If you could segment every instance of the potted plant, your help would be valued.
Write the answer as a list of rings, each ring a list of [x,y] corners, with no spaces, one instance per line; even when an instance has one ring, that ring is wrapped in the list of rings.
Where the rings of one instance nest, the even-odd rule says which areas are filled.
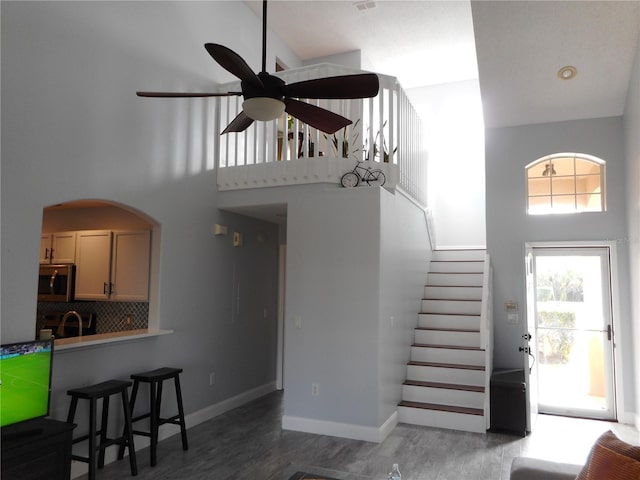
[[[371,159],[369,156],[368,137],[364,147],[364,151],[366,152],[365,157],[366,160],[370,160],[380,156],[380,152],[382,152],[382,161],[388,164],[397,150],[397,145],[390,154],[387,147],[383,132],[379,130],[374,138],[372,151],[373,155]],[[379,137],[381,141],[382,148],[379,147],[378,142]],[[387,123],[387,122],[386,119],[383,124],[383,130]]]
[[[340,135],[335,133],[330,136],[324,134],[324,137],[330,146],[335,157],[342,158],[349,158],[350,155],[358,151],[358,149],[351,151],[350,148],[351,143],[355,144],[359,136],[357,126],[361,119],[357,119],[355,123],[351,127],[354,133],[350,136],[348,130],[349,126],[344,127]]]

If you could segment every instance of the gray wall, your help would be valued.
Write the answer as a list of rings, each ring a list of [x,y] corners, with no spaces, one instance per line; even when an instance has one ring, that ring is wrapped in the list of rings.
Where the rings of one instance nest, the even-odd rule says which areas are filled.
[[[626,171],[628,235],[624,241],[629,245],[630,261],[630,289],[631,307],[634,330],[633,334],[633,345],[640,346],[640,136],[637,132],[640,132],[640,38],[639,40],[630,87],[627,99],[624,119],[625,123]],[[636,417],[636,426],[640,427],[640,351],[635,347],[634,352],[635,357]]]
[[[400,386],[406,375],[406,363],[425,282],[430,254],[423,212],[400,194],[394,195],[382,189],[359,188],[345,189],[328,187],[311,190],[304,195],[288,199],[287,292],[285,338],[285,415],[356,426],[378,428],[392,415],[400,398]],[[312,382],[321,387],[318,397],[311,394]],[[299,317],[301,329],[295,325]]]
[[[518,351],[524,331],[523,314],[518,325],[507,324],[504,302],[517,301],[524,313],[525,302],[524,259],[524,242],[545,241],[617,241],[617,251],[620,294],[620,307],[619,316],[622,332],[617,332],[617,337],[623,348],[625,409],[632,413],[634,403],[632,322],[629,310],[629,255],[627,242],[621,241],[626,237],[625,172],[624,131],[622,117],[616,117],[492,129],[486,131],[487,248],[492,260],[493,272],[495,367],[522,367],[523,357]],[[576,152],[594,155],[606,161],[606,186],[607,212],[562,215],[530,216],[526,214],[526,194],[525,165],[539,158],[555,152]]]
[[[4,343],[32,338],[36,307],[36,283],[42,212],[44,206],[80,198],[106,199],[135,208],[157,221],[161,231],[158,261],[159,276],[154,311],[160,328],[175,329],[175,334],[142,341],[57,353],[54,360],[52,410],[54,418],[65,418],[68,405],[66,389],[111,378],[124,378],[134,371],[165,365],[184,367],[183,386],[186,411],[190,413],[255,388],[273,384],[275,377],[277,254],[278,229],[275,225],[217,211],[214,147],[220,127],[214,123],[214,100],[153,100],[136,98],[135,90],[203,90],[233,79],[204,51],[203,44],[210,41],[227,44],[258,69],[260,64],[260,20],[241,2],[2,2],[2,140],[1,243],[2,263],[1,338]],[[230,237],[216,238],[209,231],[215,222],[244,233],[245,246],[233,249]],[[270,38],[270,63],[276,54],[295,67],[300,61],[276,38]],[[232,292],[240,283],[241,311],[233,310]],[[209,387],[209,372],[216,372],[216,386]],[[260,233],[268,240],[263,244],[255,240]]]
[[[202,46],[208,41],[227,44],[257,68],[260,62],[260,20],[241,2],[2,2],[2,303],[2,343],[32,338],[36,307],[35,294],[43,206],[81,198],[106,199],[144,213],[160,226],[156,268],[159,272],[149,309],[160,327],[176,331],[169,336],[80,350],[58,352],[54,362],[52,416],[64,419],[68,405],[66,389],[111,378],[125,378],[132,372],[162,365],[183,366],[183,391],[187,413],[195,413],[245,392],[272,386],[275,378],[277,258],[278,226],[218,210],[222,194],[217,193],[214,150],[221,126],[215,124],[215,100],[156,100],[136,98],[135,90],[208,90],[233,78],[211,59]],[[312,418],[376,427],[396,410],[412,326],[415,322],[428,260],[428,243],[421,211],[409,202],[379,190],[305,187],[289,189],[288,267],[286,411]],[[301,63],[280,40],[270,34],[269,64],[278,56],[292,68]],[[244,234],[244,247],[232,248],[231,237],[213,237],[211,227],[218,222]],[[320,395],[311,400],[311,381],[320,384]],[[292,318],[302,315],[302,328],[294,332]],[[234,308],[234,292],[241,291],[240,309]],[[216,372],[216,386],[209,387],[209,373]],[[395,360],[393,366],[380,365],[380,358]],[[381,268],[390,275],[381,282],[377,274]],[[391,228],[381,234],[380,219]]]

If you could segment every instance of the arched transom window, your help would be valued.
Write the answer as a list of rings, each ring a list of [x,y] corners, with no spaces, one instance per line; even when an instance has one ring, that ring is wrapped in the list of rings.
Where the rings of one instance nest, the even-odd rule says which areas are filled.
[[[533,162],[526,166],[528,206],[527,210],[529,214],[575,213],[576,212],[597,212],[605,210],[605,162],[599,158],[584,154],[572,153],[559,153],[546,156]]]

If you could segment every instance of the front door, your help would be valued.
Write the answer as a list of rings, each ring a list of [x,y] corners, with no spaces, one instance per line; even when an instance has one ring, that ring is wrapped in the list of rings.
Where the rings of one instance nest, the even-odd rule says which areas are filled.
[[[535,349],[537,365],[538,409],[541,413],[546,413],[612,420],[616,419],[615,404],[613,338],[609,247],[535,247],[531,249],[534,293],[533,313],[535,320]]]

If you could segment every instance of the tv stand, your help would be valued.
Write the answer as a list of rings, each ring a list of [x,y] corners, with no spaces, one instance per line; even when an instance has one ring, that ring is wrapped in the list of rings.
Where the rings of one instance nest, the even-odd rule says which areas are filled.
[[[76,425],[56,420],[41,418],[2,428],[1,445],[1,480],[69,480],[71,467],[72,432]]]

